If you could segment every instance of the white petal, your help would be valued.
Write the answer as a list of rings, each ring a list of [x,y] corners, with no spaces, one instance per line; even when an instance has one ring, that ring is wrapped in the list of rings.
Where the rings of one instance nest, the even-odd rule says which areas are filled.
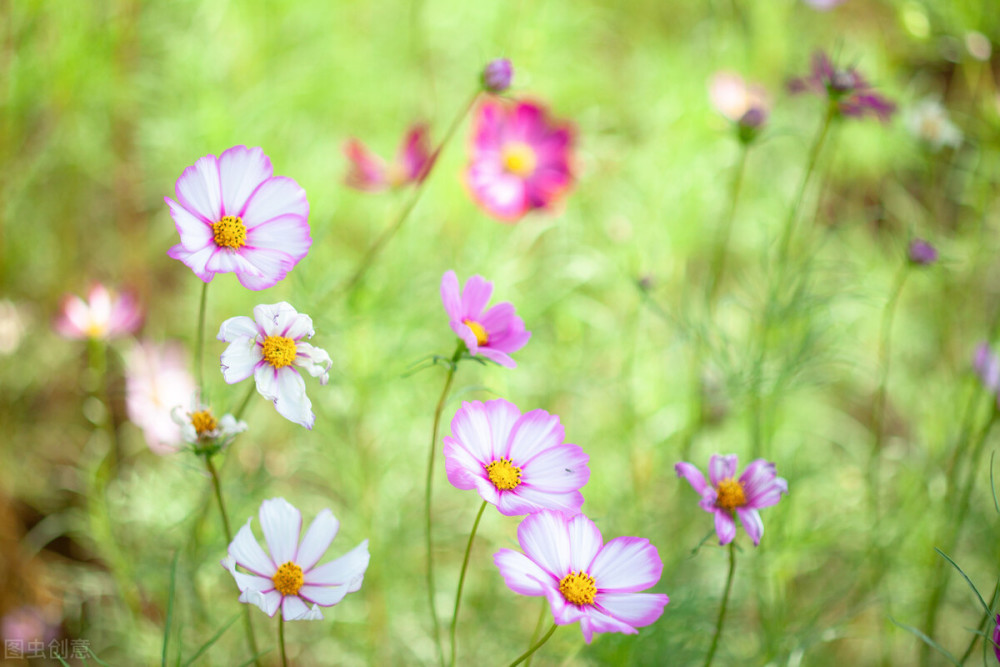
[[[282,617],[284,621],[301,620],[305,620],[304,617],[309,614],[309,610],[304,601],[296,595],[286,595],[282,602]]]
[[[278,591],[274,590],[264,593],[248,589],[241,594],[239,600],[241,602],[253,604],[273,618],[282,600],[282,596]]]
[[[221,219],[221,204],[220,181],[217,158],[212,154],[199,159],[196,163],[186,169],[176,183],[175,188],[177,196],[183,206],[191,212],[198,215],[206,222],[212,223]]]
[[[346,554],[335,560],[315,568],[305,573],[304,578],[307,585],[329,586],[346,585],[349,593],[360,589],[364,574],[371,558],[368,549],[368,540],[366,539],[356,547]]]
[[[267,335],[288,336],[287,332],[291,329],[298,315],[297,311],[287,302],[281,302],[274,304],[261,304],[254,307],[254,318],[262,331]],[[311,332],[311,319],[308,326]]]
[[[255,538],[251,526],[252,519],[248,519],[246,524],[242,526],[228,548],[228,552],[239,565],[250,571],[265,577],[272,577],[276,571],[276,566],[266,554]]]
[[[350,592],[347,586],[317,586],[303,585],[299,591],[299,594],[305,601],[314,603],[324,607],[333,606],[337,604]]]
[[[336,535],[339,528],[339,522],[329,509],[322,509],[311,523],[299,546],[295,561],[305,572],[318,562],[330,545]]]
[[[309,214],[309,206],[305,192],[293,179],[285,177],[273,177],[261,185],[252,195],[244,210],[243,216],[244,224],[249,228],[255,227],[260,224],[282,216],[293,215],[305,219]]]
[[[221,324],[217,339],[226,342],[233,342],[240,338],[254,338],[261,332],[256,324],[251,318],[244,316],[237,316],[226,320]]]
[[[254,374],[254,369],[263,358],[262,348],[251,339],[243,339],[232,342],[223,353],[220,358],[221,368],[225,381],[230,385],[246,379]]]
[[[296,357],[293,363],[307,372],[313,377],[319,378],[322,385],[328,384],[329,379],[329,370],[332,365],[332,361],[328,353],[323,349],[304,342],[298,342],[296,345]]]
[[[274,174],[270,161],[259,147],[251,148],[236,146],[225,151],[219,158],[222,198],[225,214],[239,216],[250,196],[258,186]]]
[[[283,498],[273,498],[263,502],[259,511],[259,517],[266,542],[274,564],[279,567],[283,564],[293,560],[297,547],[302,522],[300,512]]]
[[[304,378],[291,366],[279,369],[276,379],[276,396],[273,400],[276,410],[287,419],[308,429],[312,429],[315,419],[311,406],[311,402],[306,393]]]

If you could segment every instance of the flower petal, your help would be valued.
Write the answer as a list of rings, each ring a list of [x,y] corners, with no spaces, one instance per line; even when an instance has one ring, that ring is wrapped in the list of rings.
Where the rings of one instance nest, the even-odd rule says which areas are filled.
[[[298,595],[308,602],[316,604],[325,607],[333,606],[339,603],[347,595],[349,591],[347,586],[317,586],[305,585],[300,588]]]
[[[251,318],[244,316],[238,316],[227,319],[221,324],[217,339],[226,342],[233,342],[240,338],[255,338],[260,332],[256,324]]]
[[[245,226],[249,229],[283,216],[296,216],[306,220],[309,215],[309,207],[305,191],[291,178],[278,176],[270,178],[259,186],[252,194],[239,215],[243,218]]]
[[[329,509],[323,509],[317,515],[310,525],[298,548],[297,552],[294,557],[294,562],[300,566],[305,572],[318,562],[332,542],[339,528],[339,522]]]
[[[263,182],[272,177],[273,169],[270,160],[259,147],[250,148],[240,145],[224,151],[219,158],[219,166],[223,211],[224,215],[239,215],[250,196]]]
[[[590,476],[590,470],[588,466],[589,456],[577,445],[563,444],[544,450],[522,466],[522,482],[541,491],[556,493],[566,493],[577,490],[586,484]]]
[[[252,517],[240,529],[228,548],[228,552],[237,564],[254,573],[263,577],[273,577],[278,567],[267,555],[257,541],[251,527]]]
[[[545,580],[553,580],[552,574],[548,573],[522,553],[509,549],[500,549],[493,557],[494,563],[499,569],[507,586],[516,593],[524,595],[535,596],[545,595],[545,588],[541,582]]]
[[[186,168],[175,184],[175,192],[181,205],[204,222],[211,224],[221,219],[222,211],[219,165],[215,155],[208,155],[197,160],[194,165]]]
[[[213,230],[210,224],[198,218],[180,204],[165,196],[170,213],[180,237],[181,245],[190,252],[195,252],[209,245],[215,245]]]
[[[309,224],[304,218],[293,215],[286,215],[272,219],[247,230],[247,249],[265,249],[282,252],[290,257],[293,265],[306,256],[312,243]]]
[[[263,593],[249,589],[242,592],[238,601],[245,603],[253,604],[273,618],[282,600],[282,594],[276,590]]]
[[[275,375],[275,388],[276,394],[273,400],[276,410],[287,419],[308,429],[312,429],[315,421],[315,416],[311,408],[311,402],[306,393],[305,382],[299,373],[293,368],[289,366],[278,370]]]
[[[591,573],[591,565],[595,558],[601,550],[603,545],[603,538],[601,533],[594,522],[584,515],[578,514],[571,519],[568,524],[568,531],[570,543],[571,559],[570,566],[571,570]]]
[[[461,321],[464,316],[462,309],[462,305],[458,279],[454,271],[449,269],[442,277],[440,288],[441,297],[446,312],[450,320],[457,321]]]
[[[303,600],[296,595],[285,595],[282,601],[282,618],[284,621],[305,620],[305,617],[309,615],[309,609]]]
[[[723,479],[731,479],[736,476],[737,464],[737,454],[724,455],[715,454],[710,457],[709,466],[709,478],[711,483],[715,488]]]
[[[564,430],[557,415],[552,415],[545,411],[539,409],[528,412],[521,416],[512,428],[504,455],[511,459],[516,465],[525,464],[544,450],[561,445],[564,437]]]
[[[735,538],[736,532],[736,524],[731,514],[725,510],[717,509],[714,513],[715,528],[720,541],[720,545],[724,545],[730,543]]]
[[[742,524],[748,535],[752,540],[755,546],[759,544],[764,528],[759,512],[755,509],[743,507],[737,509],[737,514]]]
[[[319,586],[346,586],[349,592],[354,592],[360,589],[366,571],[370,561],[369,542],[365,539],[353,549],[341,557],[305,572],[304,576],[306,585]]]
[[[289,336],[289,332],[308,331],[310,336],[312,335],[312,322],[308,315],[301,315],[288,303],[283,301],[275,304],[261,304],[254,307],[253,311],[255,321],[266,335],[288,336],[294,339],[296,336]]]
[[[299,536],[302,524],[301,513],[283,498],[273,498],[263,502],[259,511],[259,518],[262,528],[273,562],[277,566],[293,561],[297,549]]]
[[[663,594],[630,593],[626,594],[612,593],[599,593],[595,598],[595,603],[601,607],[613,617],[634,627],[645,627],[656,621],[662,614],[664,608],[669,602],[668,596]]]
[[[246,379],[253,375],[256,367],[263,360],[262,348],[250,339],[243,339],[232,342],[220,356],[221,368],[225,381],[230,385]],[[258,382],[258,390],[261,383]]]
[[[627,593],[644,590],[658,582],[662,573],[663,565],[656,548],[645,538],[633,537],[619,537],[609,541],[596,556],[590,567],[590,573],[594,578],[600,591]]]
[[[567,519],[561,512],[544,510],[527,516],[518,527],[518,540],[525,555],[555,577],[559,579],[569,572],[571,560],[569,535],[566,525]]]
[[[675,465],[675,470],[678,476],[687,480],[697,493],[702,494],[705,490],[707,485],[703,475],[699,469],[691,463],[685,462],[680,462]]]
[[[493,284],[482,277],[478,275],[473,275],[466,282],[462,292],[461,300],[464,317],[479,320],[486,305],[488,303],[493,290]]]
[[[294,361],[295,365],[303,369],[313,377],[320,378],[320,385],[326,385],[329,380],[329,374],[328,372],[332,365],[332,361],[328,353],[324,350],[320,348],[304,342],[296,342],[296,357]]]

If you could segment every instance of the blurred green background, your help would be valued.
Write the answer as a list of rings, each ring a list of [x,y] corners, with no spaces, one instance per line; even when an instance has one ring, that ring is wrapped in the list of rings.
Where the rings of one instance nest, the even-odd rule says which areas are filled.
[[[204,472],[192,456],[156,457],[125,415],[122,357],[111,355],[110,409],[126,454],[106,493],[112,533],[97,531],[89,487],[108,445],[97,428],[107,408],[86,399],[94,384],[84,344],[60,339],[50,327],[64,293],[84,294],[92,281],[137,291],[148,314],[141,338],[193,342],[200,280],[164,253],[178,238],[164,201],[186,165],[236,144],[264,147],[276,170],[305,187],[311,207],[312,250],[281,285],[249,293],[230,275],[217,276],[208,293],[207,377],[217,413],[239,404],[246,387],[227,387],[212,362],[225,347],[213,338],[221,320],[285,299],[310,316],[334,363],[329,386],[306,381],[318,419],[311,433],[283,419],[259,396],[245,415],[250,427],[224,458],[222,479],[232,521],[240,526],[266,497],[283,496],[310,518],[327,506],[342,522],[331,556],[369,537],[372,559],[363,587],[315,623],[289,624],[289,651],[296,664],[433,664],[423,577],[422,492],[433,408],[445,377],[440,367],[402,378],[411,362],[455,347],[437,292],[442,273],[479,274],[495,282],[494,300],[512,301],[533,335],[513,370],[464,363],[443,418],[442,438],[461,399],[498,397],[560,415],[568,438],[592,457],[584,509],[605,534],[647,536],[666,563],[657,591],[672,598],[661,619],[635,636],[600,635],[587,647],[576,626],[559,630],[533,664],[700,664],[712,635],[728,559],[712,538],[691,555],[713,524],[672,465],[685,458],[704,468],[711,453],[737,453],[748,463],[753,333],[767,300],[768,254],[799,182],[824,103],[783,93],[786,79],[807,73],[811,53],[822,48],[858,68],[901,108],[893,123],[849,121],[836,127],[804,206],[806,292],[778,327],[768,385],[769,458],[789,483],[790,495],[763,513],[766,532],[758,549],[741,533],[735,588],[717,664],[779,665],[914,664],[921,641],[886,618],[920,627],[955,493],[946,476],[966,423],[984,423],[989,403],[970,372],[971,353],[998,315],[1000,136],[999,55],[977,60],[966,47],[970,31],[1000,44],[1000,16],[994,0],[851,1],[827,13],[793,0],[463,2],[445,1],[35,1],[0,0],[0,291],[5,339],[0,365],[0,617],[26,603],[46,609],[62,637],[83,638],[107,664],[154,664],[161,653],[172,558],[179,552],[170,661],[188,658],[240,609],[233,579],[218,565],[226,547]],[[509,56],[517,72],[510,95],[537,98],[578,127],[578,183],[558,215],[530,215],[515,227],[496,223],[473,205],[460,182],[467,124],[446,148],[414,212],[350,299],[337,290],[408,194],[369,195],[344,188],[342,142],[352,135],[389,157],[411,121],[427,120],[435,142],[477,84],[484,63]],[[508,591],[490,557],[499,547],[516,547],[516,520],[488,510],[475,543],[459,626],[460,664],[506,664],[527,647],[540,604]],[[768,129],[751,151],[714,321],[698,307],[739,149],[727,122],[708,105],[707,81],[724,68],[766,85],[775,103]],[[943,260],[909,278],[894,327],[882,471],[886,560],[872,566],[866,490],[881,311],[914,234],[937,245]],[[462,550],[480,500],[448,486],[440,457],[435,487],[438,605],[448,623]],[[987,598],[1000,572],[998,521],[983,457],[965,530],[952,555]],[[932,152],[906,129],[906,110],[927,97],[941,100],[966,137],[959,149]],[[951,571],[935,640],[960,655],[981,615],[971,590]],[[201,664],[237,664],[247,658],[238,622],[201,658]],[[274,648],[274,623],[253,609],[259,643]],[[125,570],[138,606],[127,607],[111,572]],[[860,587],[873,566],[882,583]]]

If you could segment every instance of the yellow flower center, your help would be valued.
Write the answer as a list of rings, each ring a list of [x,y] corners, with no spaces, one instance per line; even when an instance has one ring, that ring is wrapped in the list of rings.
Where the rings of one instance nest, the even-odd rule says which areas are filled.
[[[304,577],[301,567],[292,562],[286,562],[278,568],[272,579],[277,591],[284,595],[296,595],[304,583]]]
[[[533,148],[525,142],[512,142],[505,145],[501,152],[501,157],[504,168],[510,173],[522,177],[526,177],[531,175],[535,170],[537,163],[537,157]]]
[[[295,341],[290,338],[282,336],[267,336],[263,342],[263,355],[265,360],[275,368],[282,368],[293,363],[297,353]]]
[[[589,575],[582,571],[576,572],[571,571],[566,576],[562,578],[559,584],[559,589],[566,601],[575,605],[588,605],[593,604],[597,591],[595,580]]]
[[[217,245],[221,247],[227,247],[233,250],[243,247],[246,243],[246,229],[241,218],[236,216],[226,216],[211,225],[214,233],[214,239]]]
[[[498,490],[511,490],[517,487],[521,482],[521,469],[512,465],[509,459],[503,458],[492,462],[486,465],[485,469],[491,481]]]
[[[489,336],[485,328],[479,323],[471,319],[467,319],[462,322],[471,329],[475,336],[477,341],[477,345],[482,346],[487,344],[489,340]]]
[[[746,505],[745,491],[743,485],[737,480],[730,478],[721,480],[716,489],[717,495],[716,506],[729,511]]]
[[[87,325],[85,332],[89,338],[101,338],[105,336],[107,331],[106,324],[91,320]]]
[[[190,415],[191,422],[198,436],[200,437],[214,430],[218,427],[218,423],[212,414],[210,409],[206,408],[205,410],[195,412]]]

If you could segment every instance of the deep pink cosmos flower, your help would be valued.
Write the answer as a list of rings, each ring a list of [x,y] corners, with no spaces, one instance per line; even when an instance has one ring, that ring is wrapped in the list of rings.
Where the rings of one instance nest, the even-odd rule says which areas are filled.
[[[260,148],[248,148],[241,145],[226,150],[217,159],[215,155],[205,156],[186,169],[175,184],[177,202],[165,197],[181,241],[167,252],[169,256],[184,263],[204,282],[210,282],[216,273],[234,272],[242,285],[250,290],[261,290],[275,285],[307,254],[312,242],[308,221],[309,207],[304,190],[291,178],[274,176],[270,160]]]
[[[226,383],[233,384],[254,376],[258,393],[273,402],[278,414],[311,430],[315,420],[310,400],[306,394],[304,380],[295,366],[320,379],[320,384],[327,385],[332,362],[327,352],[304,341],[315,334],[309,315],[299,314],[287,301],[275,304],[254,306],[254,319],[244,316],[233,317],[222,323],[216,339],[230,343],[221,356],[221,367]]]
[[[429,145],[427,127],[423,124],[414,124],[408,131],[398,151],[395,161],[387,165],[383,159],[372,153],[359,140],[351,138],[344,145],[344,152],[350,162],[350,169],[344,181],[350,187],[364,191],[375,192],[421,182],[427,175],[432,159]]]
[[[579,490],[589,479],[588,457],[579,446],[564,443],[564,430],[558,417],[541,410],[534,410],[523,415],[515,405],[503,399],[495,399],[484,403],[477,401],[463,403],[451,422],[452,436],[444,437],[444,452],[448,481],[458,489],[476,489],[484,500],[496,506],[499,512],[508,516],[528,514],[546,508],[576,513],[585,501]]]
[[[142,322],[143,312],[133,296],[128,293],[117,295],[99,283],[95,283],[91,288],[86,302],[74,295],[64,297],[60,313],[53,326],[59,334],[69,339],[111,339],[137,331]]]
[[[440,290],[445,310],[449,317],[451,328],[466,344],[471,355],[480,354],[504,366],[513,368],[517,365],[509,355],[523,347],[531,337],[531,333],[526,331],[523,321],[516,315],[513,305],[507,302],[499,303],[486,310],[493,288],[492,283],[477,275],[472,276],[461,291],[455,271],[448,270],[443,276]]]
[[[466,174],[466,182],[473,198],[488,214],[507,222],[514,222],[533,209],[551,209],[573,184],[572,163],[573,130],[569,124],[551,120],[543,107],[535,103],[523,101],[511,103],[491,97],[481,104],[474,120],[470,147],[471,161]]]
[[[283,620],[319,620],[324,617],[317,607],[329,607],[337,604],[349,593],[359,591],[370,559],[367,539],[343,556],[320,566],[316,565],[331,544],[340,524],[329,509],[321,510],[300,540],[302,521],[301,512],[282,498],[274,498],[261,503],[259,518],[270,556],[258,543],[251,527],[252,518],[241,528],[228,548],[229,557],[221,562],[234,577],[241,593],[239,601],[256,605],[272,618],[280,606]],[[237,571],[236,565],[246,569],[250,574]]]
[[[788,492],[786,479],[776,477],[775,465],[762,459],[754,460],[737,480],[737,455],[711,455],[709,465],[709,475],[710,485],[706,483],[702,474],[694,465],[686,462],[677,463],[675,467],[678,476],[684,477],[701,496],[700,506],[706,511],[715,514],[715,527],[721,545],[729,544],[735,537],[736,527],[733,513],[735,512],[754,544],[758,545],[763,532],[763,525],[758,510],[775,504],[780,500],[781,494]]]
[[[503,548],[494,555],[494,561],[509,588],[522,595],[547,597],[556,625],[566,625],[579,621],[585,641],[589,644],[595,632],[617,632],[637,635],[636,628],[650,625],[658,619],[669,600],[668,595],[638,593],[659,582],[663,566],[657,550],[647,539],[635,537],[618,537],[604,544],[601,532],[589,518],[582,514],[572,515],[544,509],[525,518],[518,527],[518,539],[523,553]]]
[[[874,91],[865,78],[853,67],[837,69],[826,54],[821,51],[814,54],[812,61],[812,70],[809,76],[792,79],[788,84],[789,91],[794,94],[808,92],[827,97],[841,115],[856,117],[872,115],[883,121],[888,121],[895,110],[894,104]]]
[[[992,636],[994,654],[999,664],[1000,662],[1000,614],[998,614],[995,620],[996,624]]]

